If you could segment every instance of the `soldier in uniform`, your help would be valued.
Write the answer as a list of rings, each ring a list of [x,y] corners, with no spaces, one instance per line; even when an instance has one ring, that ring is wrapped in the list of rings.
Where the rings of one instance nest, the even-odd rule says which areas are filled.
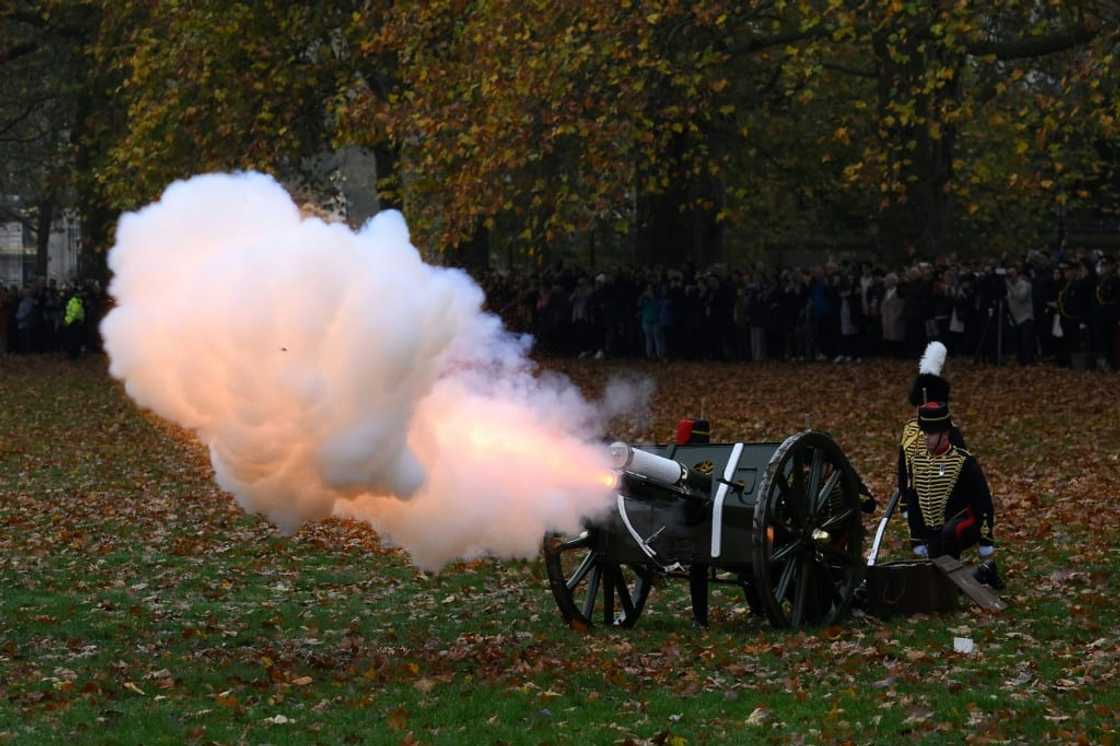
[[[911,535],[921,540],[929,557],[948,555],[959,559],[962,550],[978,545],[979,556],[985,560],[977,570],[976,579],[997,589],[1002,586],[993,556],[994,510],[991,493],[984,475],[976,459],[964,449],[953,444],[950,439],[951,418],[948,403],[931,401],[918,409],[918,423],[923,436],[923,448],[915,453],[910,463],[909,485],[911,505],[908,515]]]
[[[919,373],[913,382],[909,396],[910,405],[917,408],[931,401],[950,402],[950,384],[941,374],[948,353],[943,343],[934,341],[928,344],[919,364]],[[897,485],[900,496],[900,509],[905,513],[909,512],[911,494],[910,485],[911,464],[914,456],[924,450],[924,436],[919,426],[918,418],[914,417],[905,424],[899,443],[897,474]],[[950,420],[949,436],[951,444],[962,449],[967,447],[961,431]],[[923,542],[919,537],[911,536],[912,548],[922,557]]]
[[[692,627],[699,629],[706,628],[708,624],[708,616],[709,600],[708,595],[709,567],[706,563],[698,561],[691,564],[689,568],[689,584],[692,607]],[[704,443],[710,442],[710,423],[706,420],[686,418],[679,422],[673,439],[677,445]],[[711,474],[712,466],[710,460],[691,466],[701,473]]]
[[[1094,309],[1095,315],[1095,332],[1097,336],[1097,366],[1103,370],[1117,366],[1120,361],[1120,349],[1117,349],[1117,341],[1120,337],[1120,276],[1116,273],[1113,261],[1109,256],[1105,255],[1100,258],[1099,271],[1099,281],[1096,288]]]
[[[1060,327],[1062,331],[1061,345],[1059,349],[1058,364],[1064,367],[1072,367],[1074,354],[1083,352],[1086,345],[1085,335],[1087,330],[1091,288],[1096,286],[1090,279],[1088,269],[1081,263],[1072,264],[1063,262],[1064,281],[1059,291],[1057,306],[1060,317]]]

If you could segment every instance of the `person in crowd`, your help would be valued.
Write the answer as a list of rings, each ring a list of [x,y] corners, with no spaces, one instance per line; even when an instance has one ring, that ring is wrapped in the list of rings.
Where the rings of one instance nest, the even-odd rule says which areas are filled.
[[[1086,295],[1087,287],[1087,271],[1081,263],[1062,262],[1061,267],[1063,275],[1057,299],[1057,306],[1059,321],[1054,325],[1055,335],[1061,340],[1057,359],[1059,366],[1070,367],[1073,362],[1073,355],[1083,352],[1084,331],[1087,327],[1086,313],[1089,300]]]
[[[657,359],[664,361],[669,358],[670,351],[668,343],[673,322],[673,312],[667,286],[661,283],[656,290],[656,319],[654,331],[654,337]]]
[[[638,312],[645,345],[645,357],[652,360],[660,357],[657,345],[657,328],[659,320],[659,300],[653,284],[651,283],[646,286],[638,300]]]
[[[592,335],[590,326],[591,314],[591,301],[594,291],[590,278],[584,274],[578,280],[575,288],[568,297],[571,308],[571,326],[574,349],[578,349],[581,358],[590,356],[594,354]]]
[[[823,361],[835,358],[836,340],[839,330],[839,295],[824,266],[816,266],[809,288],[811,320],[815,353],[815,359]]]
[[[927,280],[926,273],[921,264],[915,264],[907,270],[905,281],[900,281],[898,293],[906,301],[903,310],[905,329],[903,338],[905,355],[915,357],[928,341],[928,329],[927,322],[932,316],[931,289]]]
[[[14,294],[4,285],[0,282],[0,354],[8,353],[11,349],[12,332],[12,322],[14,315]]]
[[[680,334],[680,348],[678,354],[685,359],[697,359],[701,357],[703,348],[704,307],[700,289],[692,277],[686,275],[684,279],[683,293],[678,315]]]
[[[1039,252],[1032,252],[1032,258],[1028,263],[1028,278],[1032,286],[1032,296],[1034,304],[1035,332],[1038,347],[1042,359],[1053,360],[1055,353],[1055,339],[1052,333],[1053,318],[1056,311],[1057,295],[1057,284],[1054,267],[1047,256]]]
[[[1020,365],[1029,365],[1034,363],[1036,347],[1034,324],[1034,304],[1032,294],[1032,286],[1025,273],[1014,266],[1008,268],[1005,282],[1008,312],[1015,334],[1017,357]]]
[[[1099,269],[1100,278],[1096,291],[1096,311],[1098,319],[1098,367],[1104,370],[1120,370],[1120,264],[1107,255],[1100,258]]]
[[[899,357],[904,354],[906,334],[905,310],[906,300],[901,296],[899,276],[894,273],[888,273],[884,280],[885,293],[880,305],[881,311],[881,322],[883,345],[883,354],[892,357]]]
[[[791,273],[787,270],[775,273],[766,280],[766,304],[764,308],[765,313],[763,317],[764,339],[767,355],[772,358],[781,360],[790,359],[790,331],[796,314],[791,315],[787,305],[785,290],[790,284]]]
[[[875,356],[882,347],[881,305],[885,291],[883,271],[865,264],[864,274],[861,278],[860,282],[862,293],[864,321],[860,355],[864,357]]]
[[[1120,320],[1120,282],[1112,258],[1102,253],[1097,262],[1097,281],[1093,296],[1092,313],[1092,328],[1095,340],[1096,363],[1099,370],[1106,371],[1117,367],[1116,355],[1117,325]]]
[[[86,314],[85,302],[80,292],[75,288],[68,293],[68,298],[65,308],[63,322],[63,342],[67,357],[73,360],[79,357],[84,343]]]
[[[1069,366],[1069,360],[1066,351],[1065,337],[1063,327],[1062,314],[1059,306],[1060,294],[1066,283],[1066,265],[1062,262],[1057,262],[1051,271],[1044,302],[1044,306],[1046,310],[1046,338],[1048,342],[1049,354],[1057,365]]]
[[[735,293],[735,299],[733,309],[734,340],[733,349],[734,359],[738,360],[747,361],[752,359],[750,352],[750,317],[749,313],[752,291],[750,276],[736,272],[733,276],[733,285]]]
[[[764,275],[759,271],[749,286],[747,305],[747,314],[749,322],[749,341],[750,359],[756,362],[764,362],[768,357],[768,318],[771,313],[777,313],[779,306],[774,300],[774,291],[770,288]]]
[[[17,337],[17,350],[22,353],[29,353],[37,351],[35,340],[37,305],[35,296],[31,288],[23,288],[20,295],[20,300],[15,313]]]
[[[863,325],[863,301],[861,288],[858,283],[853,283],[846,275],[839,278],[838,294],[839,302],[840,338],[839,353],[833,362],[851,362],[860,360],[860,342],[859,338]]]
[[[969,350],[969,339],[975,325],[973,284],[970,276],[964,272],[958,271],[951,274],[947,291],[951,306],[946,346],[951,354],[957,355],[966,354]]]
[[[58,288],[56,280],[52,278],[44,288],[40,300],[43,313],[42,346],[44,351],[53,352],[59,350],[63,343],[63,332],[64,300],[62,291]]]
[[[813,302],[811,297],[812,275],[808,270],[802,270],[788,292],[791,303],[795,309],[793,317],[793,325],[794,333],[793,337],[794,359],[810,361],[815,359],[816,349],[813,313]]]
[[[1000,340],[1006,326],[1007,306],[1006,296],[1005,271],[1002,267],[988,267],[984,271],[975,273],[976,288],[977,328],[978,335],[975,346],[975,360],[999,364],[1001,351]]]

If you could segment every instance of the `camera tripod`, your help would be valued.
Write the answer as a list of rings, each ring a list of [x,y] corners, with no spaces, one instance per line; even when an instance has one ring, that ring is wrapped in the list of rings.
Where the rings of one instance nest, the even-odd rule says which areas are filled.
[[[974,363],[980,363],[991,333],[993,322],[996,326],[996,352],[994,360],[995,365],[1001,366],[1003,355],[1003,338],[1005,305],[1001,298],[997,302],[995,307],[990,306],[987,308],[988,312],[974,355]]]

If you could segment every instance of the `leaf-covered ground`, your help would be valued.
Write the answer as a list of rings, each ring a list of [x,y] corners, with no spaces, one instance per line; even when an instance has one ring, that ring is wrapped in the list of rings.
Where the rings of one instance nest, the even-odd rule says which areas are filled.
[[[657,586],[636,629],[574,633],[561,624],[540,561],[460,563],[433,577],[420,573],[364,526],[329,520],[285,540],[258,518],[246,516],[213,484],[206,451],[186,434],[138,411],[105,373],[104,360],[0,359],[0,743],[441,743],[657,743],[1114,742],[1120,719],[1120,608],[1115,577],[1120,565],[1120,377],[1067,371],[982,368],[951,360],[956,417],[997,494],[999,554],[1011,610],[995,617],[968,607],[952,615],[881,620],[863,616],[810,633],[777,631],[749,613],[741,595],[724,586],[714,590],[711,629],[691,631],[686,590],[676,581]],[[593,396],[611,375],[636,373],[657,379],[652,421],[613,433],[621,437],[665,440],[679,416],[706,411],[721,440],[775,440],[811,425],[832,432],[879,498],[887,496],[913,363],[883,362],[858,365],[650,365],[565,361],[546,364],[567,373]],[[953,637],[973,639],[974,654],[953,653]]]

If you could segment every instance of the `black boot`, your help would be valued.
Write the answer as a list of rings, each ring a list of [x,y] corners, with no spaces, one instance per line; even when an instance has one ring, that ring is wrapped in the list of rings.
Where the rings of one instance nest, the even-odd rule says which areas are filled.
[[[1003,590],[1004,584],[999,575],[997,566],[995,560],[987,560],[979,565],[974,572],[974,578],[980,583],[988,586],[995,590]]]

